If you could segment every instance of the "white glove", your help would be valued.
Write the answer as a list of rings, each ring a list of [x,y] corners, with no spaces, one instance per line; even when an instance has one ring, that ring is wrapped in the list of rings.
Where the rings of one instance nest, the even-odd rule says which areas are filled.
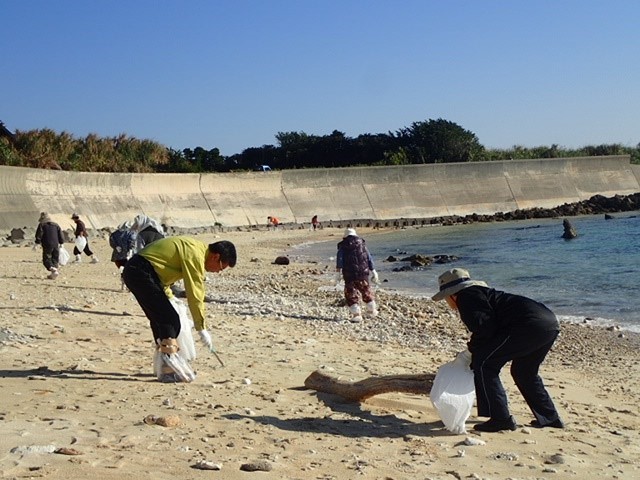
[[[38,244],[34,244],[32,248],[32,251],[36,251],[38,247]]]
[[[342,272],[338,271],[337,271],[335,277],[334,282],[336,286],[339,285],[342,280]]]
[[[204,329],[199,331],[198,332],[201,340],[208,350],[212,350],[213,348],[212,340],[210,335],[208,331]]]
[[[377,285],[379,283],[379,279],[377,271],[375,269],[371,271],[371,281],[375,284]]]

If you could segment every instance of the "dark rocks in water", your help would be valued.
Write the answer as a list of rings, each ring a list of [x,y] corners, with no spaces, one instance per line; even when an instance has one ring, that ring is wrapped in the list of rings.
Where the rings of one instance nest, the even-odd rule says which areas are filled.
[[[567,240],[576,238],[578,235],[577,231],[567,219],[564,219],[563,222],[564,234],[563,232],[562,238],[563,238]]]
[[[430,257],[419,254],[413,254],[413,255],[401,259],[401,261],[406,261],[411,262],[412,265],[417,267],[426,266],[430,265],[434,260]]]
[[[410,265],[406,265],[401,267],[397,267],[392,270],[396,272],[412,271],[423,267],[427,267],[433,264],[441,264],[450,263],[458,260],[458,256],[442,254],[433,256],[433,257],[420,254],[413,254],[413,255],[399,259],[403,262],[410,262]],[[386,261],[398,261],[397,257],[389,257]]]
[[[605,214],[604,217],[605,220],[610,220],[615,219],[615,217],[609,214]]]
[[[573,203],[566,203],[553,208],[545,208],[537,207],[525,209],[519,209],[509,212],[497,212],[492,215],[483,215],[471,214],[464,216],[455,215],[443,217],[434,217],[429,219],[429,225],[446,225],[469,224],[479,222],[499,222],[540,218],[556,218],[583,215],[607,214],[640,210],[640,192],[629,195],[618,195],[608,198],[601,195],[595,195],[587,200]]]
[[[397,257],[390,255],[391,256],[387,257],[386,261],[389,262],[394,262],[398,261]]]
[[[403,266],[394,268],[393,271],[396,272],[401,272],[412,271],[415,269],[411,266],[409,265],[405,265]]]
[[[289,265],[290,261],[288,257],[284,256],[277,256],[273,263],[279,265]]]
[[[458,260],[459,258],[453,255],[435,255],[433,258],[433,263],[440,264],[450,263]]]

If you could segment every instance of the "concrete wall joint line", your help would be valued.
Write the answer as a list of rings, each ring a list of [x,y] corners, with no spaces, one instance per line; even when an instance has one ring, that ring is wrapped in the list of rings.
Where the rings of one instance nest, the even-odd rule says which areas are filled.
[[[198,184],[199,192],[201,196],[205,202],[209,211],[210,212],[213,219],[214,223],[217,222],[216,217],[207,198],[207,196],[203,190],[202,185],[203,174],[199,174],[198,180]]]

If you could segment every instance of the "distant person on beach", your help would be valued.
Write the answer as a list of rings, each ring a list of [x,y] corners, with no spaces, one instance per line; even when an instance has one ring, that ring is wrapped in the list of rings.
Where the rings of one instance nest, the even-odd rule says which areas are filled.
[[[362,321],[361,309],[359,304],[361,296],[366,305],[367,314],[372,317],[376,316],[378,312],[374,293],[369,282],[370,276],[373,283],[378,283],[378,275],[374,267],[373,259],[366,246],[364,239],[358,236],[354,228],[347,228],[344,233],[343,240],[337,244],[336,271],[336,283],[344,278],[344,294],[351,316],[350,321],[355,323]]]
[[[156,220],[143,214],[140,214],[135,217],[132,225],[131,226],[131,230],[136,233],[136,244],[134,252],[136,253],[143,249],[145,246],[165,237],[165,231],[162,225]]]
[[[269,227],[274,227],[276,230],[280,223],[277,217],[272,216],[268,216],[267,219],[268,221],[267,226],[269,230],[271,228]]]
[[[478,417],[489,417],[488,421],[474,425],[474,430],[489,432],[516,429],[516,423],[509,411],[506,393],[499,377],[502,367],[511,360],[511,375],[535,418],[529,425],[537,428],[548,427],[563,428],[564,426],[539,374],[539,368],[553,345],[559,333],[559,323],[554,313],[541,303],[525,297],[489,288],[485,282],[472,280],[468,271],[460,268],[454,268],[443,273],[439,278],[439,292],[432,297],[435,301],[444,299],[452,309],[457,310],[462,321],[471,333],[468,348],[472,356],[471,365],[474,375]]]
[[[90,263],[98,263],[98,258],[91,250],[89,246],[88,235],[85,224],[80,218],[77,213],[73,213],[71,217],[76,225],[75,229],[76,245],[74,248],[73,252],[75,256],[75,263],[81,263],[81,253],[83,252],[92,259]],[[81,248],[77,247],[81,244]]]
[[[44,266],[50,273],[47,278],[52,279],[56,279],[59,274],[59,259],[60,245],[64,245],[64,238],[60,227],[57,223],[53,222],[46,212],[41,212],[38,223],[35,235],[35,243],[42,246],[42,262]]]
[[[311,224],[314,231],[318,228],[319,228],[320,224],[318,220],[318,216],[316,215],[314,215],[311,220]]]
[[[122,278],[122,272],[127,262],[132,255],[136,244],[137,232],[132,231],[130,222],[124,222],[113,232],[109,235],[109,243],[112,250],[111,260],[120,271],[121,275],[121,288],[123,291],[125,287]]]
[[[226,268],[235,266],[237,257],[234,244],[228,241],[218,241],[208,245],[198,240],[184,236],[174,236],[155,241],[133,256],[126,264],[123,271],[123,280],[142,308],[149,321],[156,347],[164,362],[163,371],[160,382],[189,382],[196,378],[188,363],[177,354],[179,349],[177,339],[181,329],[180,316],[169,299],[173,296],[170,286],[179,280],[183,280],[188,305],[195,327],[202,341],[209,350],[213,349],[212,339],[207,329],[204,307],[206,272],[220,272]]]

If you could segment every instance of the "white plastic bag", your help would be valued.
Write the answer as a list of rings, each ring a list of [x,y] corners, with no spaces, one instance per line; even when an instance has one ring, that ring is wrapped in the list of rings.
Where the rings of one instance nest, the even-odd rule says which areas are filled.
[[[447,430],[456,434],[466,433],[465,423],[470,415],[475,399],[475,390],[473,373],[470,369],[471,353],[466,350],[459,353],[454,360],[443,365],[438,370],[430,394],[431,400]]]
[[[84,250],[87,244],[87,238],[81,235],[76,237],[75,242],[75,247],[81,252]]]
[[[70,258],[70,254],[69,253],[63,245],[59,247],[59,257],[58,262],[60,266],[63,266],[67,264]]]
[[[170,301],[179,315],[181,325],[180,332],[176,340],[177,340],[179,348],[179,355],[187,361],[193,361],[196,357],[196,349],[192,331],[193,327],[193,321],[189,315],[187,305],[183,302],[175,297],[171,297]]]

